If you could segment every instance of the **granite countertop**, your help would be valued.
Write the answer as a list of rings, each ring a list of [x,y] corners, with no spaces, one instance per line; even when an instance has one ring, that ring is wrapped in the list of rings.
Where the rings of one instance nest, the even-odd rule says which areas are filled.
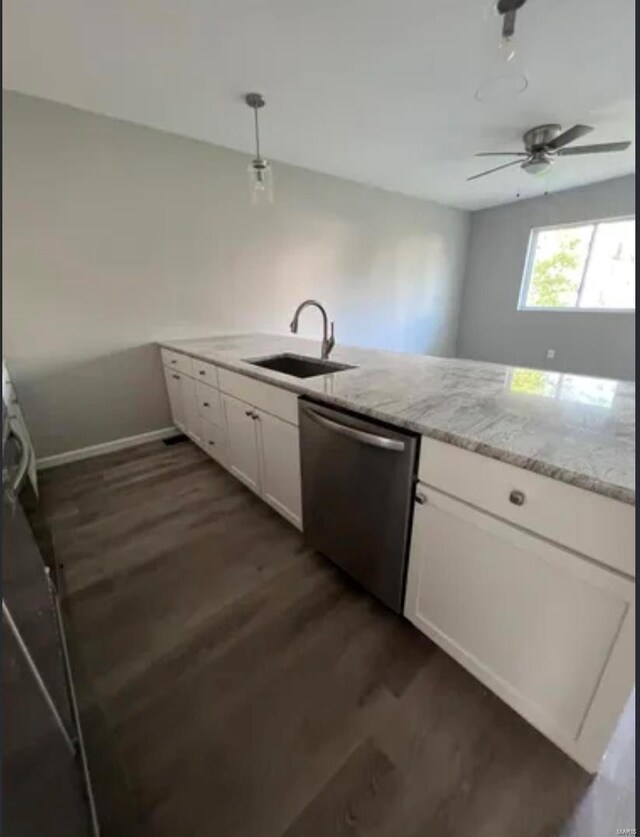
[[[330,360],[358,367],[313,378],[301,379],[246,363],[284,352],[320,357],[319,342],[294,336],[237,334],[190,340],[158,341],[160,345],[296,392],[379,419],[628,504],[635,504],[635,383],[588,377],[459,359],[424,356],[336,345]]]

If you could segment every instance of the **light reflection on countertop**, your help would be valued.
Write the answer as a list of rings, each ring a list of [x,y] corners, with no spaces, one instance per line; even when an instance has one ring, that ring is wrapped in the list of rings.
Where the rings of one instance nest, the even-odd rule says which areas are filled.
[[[162,341],[159,345],[204,359],[263,381],[349,409],[627,503],[635,503],[635,383],[458,359],[424,356],[336,345],[330,359],[357,367],[318,377],[299,379],[247,363],[245,359],[290,352],[319,358],[319,342],[293,336],[237,334],[192,340]]]
[[[571,374],[526,368],[512,368],[507,375],[507,386],[512,393],[520,393],[539,397],[552,398],[608,409],[612,406],[619,383],[618,380],[589,377]]]

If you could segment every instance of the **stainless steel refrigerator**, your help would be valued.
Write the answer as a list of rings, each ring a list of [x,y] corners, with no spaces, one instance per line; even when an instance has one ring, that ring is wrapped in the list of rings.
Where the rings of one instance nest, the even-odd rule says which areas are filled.
[[[16,422],[3,398],[3,438],[2,453],[3,477],[2,599],[3,619],[2,648],[2,834],[8,837],[70,837],[100,834],[83,742],[64,630],[61,617],[55,557],[39,507],[31,460],[32,449],[22,422]]]

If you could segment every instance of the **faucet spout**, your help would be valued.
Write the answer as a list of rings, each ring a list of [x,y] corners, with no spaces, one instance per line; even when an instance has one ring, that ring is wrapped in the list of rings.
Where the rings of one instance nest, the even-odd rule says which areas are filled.
[[[328,328],[328,319],[326,311],[319,301],[312,299],[307,299],[300,304],[297,308],[290,324],[290,329],[292,333],[297,333],[298,329],[299,317],[302,311],[309,306],[317,307],[321,313],[323,320],[323,333],[321,355],[321,359],[327,359],[335,344],[334,331],[334,323],[330,322],[331,330],[329,335]]]

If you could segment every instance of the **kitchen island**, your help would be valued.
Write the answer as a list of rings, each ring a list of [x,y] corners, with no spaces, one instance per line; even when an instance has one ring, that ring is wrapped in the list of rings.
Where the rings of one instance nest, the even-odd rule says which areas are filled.
[[[250,363],[280,353],[318,357],[318,343],[300,338],[250,334],[160,343],[174,423],[299,529],[303,529],[300,495],[297,395],[302,395],[420,433],[421,441],[404,615],[587,770],[595,771],[634,682],[634,384],[455,359],[436,358],[337,346],[330,359],[355,367],[303,380]]]

